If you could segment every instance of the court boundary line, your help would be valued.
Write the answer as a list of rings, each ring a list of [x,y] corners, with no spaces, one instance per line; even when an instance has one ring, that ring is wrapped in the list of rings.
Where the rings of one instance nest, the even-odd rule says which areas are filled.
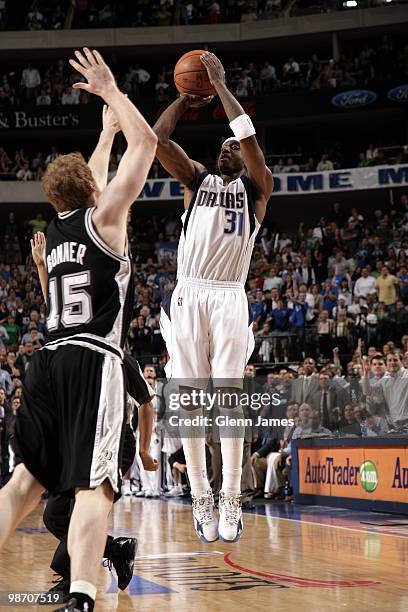
[[[355,527],[351,527],[336,525],[330,525],[323,523],[319,523],[311,521],[307,521],[302,519],[293,519],[284,517],[265,515],[267,514],[249,513],[245,513],[246,516],[260,516],[269,519],[275,519],[293,522],[303,523],[318,526],[320,526],[337,529],[343,529],[353,531],[360,533],[378,534],[384,536],[392,537],[396,537],[402,539],[408,539],[408,536],[404,536],[400,535],[362,529],[359,529]]]

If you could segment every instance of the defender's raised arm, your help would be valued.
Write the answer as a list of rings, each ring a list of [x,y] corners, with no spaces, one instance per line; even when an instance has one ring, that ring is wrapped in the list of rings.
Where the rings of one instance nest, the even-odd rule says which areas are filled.
[[[83,54],[79,51],[75,52],[77,60],[70,60],[71,65],[87,79],[87,83],[77,82],[72,87],[84,89],[90,93],[100,96],[115,113],[121,129],[127,141],[128,147],[119,165],[118,171],[115,177],[98,198],[96,211],[93,216],[93,220],[101,236],[111,248],[118,252],[123,252],[126,236],[126,220],[129,208],[140,193],[144,185],[156,152],[157,138],[153,131],[140,113],[130,100],[119,90],[111,71],[98,51],[85,48]]]
[[[114,112],[106,105],[104,105],[102,116],[103,128],[100,134],[98,142],[88,162],[90,168],[96,184],[100,192],[106,187],[107,183],[110,155],[115,135],[120,131],[120,127]]]

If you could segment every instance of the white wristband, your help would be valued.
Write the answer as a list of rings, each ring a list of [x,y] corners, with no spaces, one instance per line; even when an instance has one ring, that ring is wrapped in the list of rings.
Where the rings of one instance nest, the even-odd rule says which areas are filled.
[[[246,114],[242,114],[231,121],[229,125],[235,136],[239,141],[248,137],[255,135],[256,131],[250,117]]]

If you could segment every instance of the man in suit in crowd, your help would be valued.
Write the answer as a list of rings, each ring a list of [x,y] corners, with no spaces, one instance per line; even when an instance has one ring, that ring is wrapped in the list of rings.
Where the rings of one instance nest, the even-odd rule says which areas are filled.
[[[314,359],[310,357],[306,357],[303,362],[303,370],[304,374],[293,381],[292,384],[290,403],[294,403],[301,404],[306,403],[310,404],[312,395],[319,390],[319,378],[316,372],[316,364]]]
[[[341,413],[340,409],[344,407],[344,401],[342,395],[336,385],[332,385],[331,377],[327,371],[323,370],[319,374],[319,389],[312,394],[310,403],[313,409],[319,412],[323,427],[331,430],[337,426],[341,418]]]

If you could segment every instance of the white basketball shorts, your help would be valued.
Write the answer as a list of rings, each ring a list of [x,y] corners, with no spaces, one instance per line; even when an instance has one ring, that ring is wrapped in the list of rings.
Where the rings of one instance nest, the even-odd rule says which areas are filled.
[[[171,378],[189,380],[191,386],[200,386],[196,381],[207,381],[212,377],[216,386],[224,386],[241,387],[245,368],[254,348],[254,339],[247,297],[242,283],[235,282],[213,281],[189,278],[181,278],[172,293],[164,297],[161,312],[161,331],[166,344],[170,359],[165,368],[167,377]],[[227,378],[230,384],[224,384]]]

